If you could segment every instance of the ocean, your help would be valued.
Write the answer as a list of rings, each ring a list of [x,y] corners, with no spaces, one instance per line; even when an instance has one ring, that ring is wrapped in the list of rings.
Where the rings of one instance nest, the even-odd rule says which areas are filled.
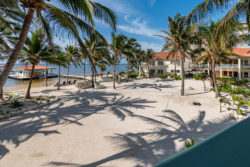
[[[19,80],[8,78],[4,87],[4,91],[13,90],[25,89],[27,86],[29,81],[27,80]],[[71,65],[70,68],[69,75],[83,76],[84,72],[84,70],[83,65],[78,67],[76,67],[73,65]],[[43,79],[34,79],[32,85],[34,87],[40,87],[45,86],[45,80]],[[119,64],[119,68],[118,70],[119,72],[124,71],[124,72],[127,71],[127,64]],[[49,79],[48,80],[48,84],[51,85],[55,84],[57,82],[58,78],[51,78]],[[86,64],[86,75],[91,75],[91,66],[88,64]],[[107,69],[102,73],[109,73],[107,72],[113,73],[113,66],[108,66],[106,67]],[[58,66],[54,65],[47,65],[50,67],[55,67],[52,72],[58,74]],[[61,75],[66,75],[67,73],[67,68],[65,68],[61,67]],[[24,64],[16,64],[15,67],[24,66]],[[100,69],[98,67],[97,69],[98,73],[100,73]],[[65,79],[66,78],[61,78],[61,81],[64,81]],[[42,65],[46,65],[44,64],[39,64]],[[50,69],[49,72],[50,74]],[[3,63],[2,65],[4,65]]]

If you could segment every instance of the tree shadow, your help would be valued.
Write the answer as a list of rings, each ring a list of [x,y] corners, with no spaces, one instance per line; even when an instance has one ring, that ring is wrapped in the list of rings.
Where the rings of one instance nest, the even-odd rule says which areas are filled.
[[[188,138],[193,137],[196,143],[201,141],[207,138],[217,132],[234,123],[233,119],[225,117],[225,118],[207,122],[204,121],[205,115],[205,111],[200,111],[198,117],[186,122],[175,112],[171,110],[164,111],[164,116],[158,116],[159,120],[137,115],[133,115],[141,120],[145,121],[157,127],[150,130],[151,131],[137,133],[115,134],[106,138],[121,151],[98,161],[87,164],[82,165],[78,164],[71,164],[71,166],[80,167],[95,167],[106,163],[114,160],[123,159],[128,159],[126,160],[137,162],[136,167],[149,166],[153,166],[180,151],[176,146],[176,142],[182,142],[183,144],[182,150],[184,147],[184,143]],[[56,166],[64,166],[68,163],[60,162],[51,162],[47,165]]]
[[[56,130],[45,130],[46,128],[50,128],[58,125],[62,125],[75,124],[79,126],[84,126],[81,120],[94,114],[104,114],[108,112],[113,114],[122,121],[126,119],[127,116],[130,116],[134,113],[129,109],[136,108],[149,108],[149,103],[156,103],[153,101],[149,101],[145,99],[137,98],[131,98],[123,96],[117,93],[113,93],[98,91],[89,91],[81,92],[83,91],[74,92],[68,91],[65,95],[60,97],[61,99],[60,101],[52,105],[41,108],[36,111],[28,112],[22,115],[17,116],[1,122],[0,130],[1,134],[0,139],[0,143],[6,142],[13,143],[17,148],[21,143],[25,142],[37,134],[42,134],[46,136],[53,134],[60,134],[60,132]],[[2,157],[6,155],[6,151],[2,146],[0,154]]]
[[[0,161],[9,151],[5,146],[0,144]]]
[[[171,85],[173,84],[166,84],[168,85],[164,84],[160,84],[146,83],[132,83],[134,84],[123,85],[123,89],[131,89],[142,88],[140,89],[149,88],[154,89],[160,91],[162,91],[162,89],[171,88],[175,88],[176,86]]]

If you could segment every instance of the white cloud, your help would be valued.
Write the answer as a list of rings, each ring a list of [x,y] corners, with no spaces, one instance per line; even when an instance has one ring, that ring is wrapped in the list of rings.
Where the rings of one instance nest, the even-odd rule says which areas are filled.
[[[148,49],[152,49],[156,52],[160,52],[162,48],[163,44],[156,43],[152,43],[143,41],[139,41],[140,45],[141,43],[142,49],[146,49],[144,50]]]
[[[151,0],[149,1],[150,5],[150,6],[154,6],[154,5],[156,1],[157,0]]]
[[[115,12],[120,14],[129,15],[136,15],[142,12],[140,12],[140,11],[135,8],[129,3],[128,4],[127,0],[96,0],[96,2],[100,3],[105,6],[109,7],[111,9]]]
[[[129,19],[128,15],[124,17],[124,20],[129,24],[125,25],[118,25],[118,27],[119,29],[132,34],[141,35],[145,36],[152,37],[155,35],[160,33],[160,30],[154,29],[149,27],[147,22],[143,20],[142,20],[139,18],[137,18],[133,20],[129,20]]]

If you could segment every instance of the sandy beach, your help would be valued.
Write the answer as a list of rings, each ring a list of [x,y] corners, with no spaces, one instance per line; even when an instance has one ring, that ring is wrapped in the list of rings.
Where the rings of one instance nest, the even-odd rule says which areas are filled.
[[[207,138],[217,132],[235,123],[235,121],[229,116],[230,112],[225,109],[220,114],[218,99],[215,98],[213,92],[204,92],[202,81],[190,80],[186,80],[185,84],[186,90],[186,96],[180,97],[180,81],[175,81],[155,79],[139,79],[134,81],[117,84],[117,90],[112,90],[112,82],[107,82],[103,84],[108,88],[97,90],[93,89],[79,90],[73,85],[64,87],[58,91],[54,86],[46,87],[38,87],[32,89],[32,95],[46,94],[47,95],[55,95],[61,98],[59,102],[43,108],[23,114],[0,123],[0,166],[13,167],[26,167],[30,166],[35,167],[45,166],[52,167],[56,166],[69,167],[151,167],[155,165],[181,150],[185,149],[185,140],[189,138],[193,137],[197,143]],[[193,100],[201,102],[202,106],[193,106]],[[188,90],[191,85],[195,90]],[[209,87],[209,81],[205,84]]]

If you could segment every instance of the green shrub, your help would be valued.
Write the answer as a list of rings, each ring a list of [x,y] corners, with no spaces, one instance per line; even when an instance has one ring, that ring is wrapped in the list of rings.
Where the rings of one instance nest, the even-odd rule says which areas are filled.
[[[194,138],[190,138],[192,139],[188,139],[185,141],[185,145],[187,149],[195,145],[195,143]]]
[[[181,80],[181,76],[177,76],[176,75],[175,80]]]
[[[10,107],[14,108],[18,108],[23,106],[24,104],[21,102],[17,100],[15,100],[10,103]]]
[[[178,75],[176,74],[174,74],[174,73],[170,75],[170,78],[174,78]]]

